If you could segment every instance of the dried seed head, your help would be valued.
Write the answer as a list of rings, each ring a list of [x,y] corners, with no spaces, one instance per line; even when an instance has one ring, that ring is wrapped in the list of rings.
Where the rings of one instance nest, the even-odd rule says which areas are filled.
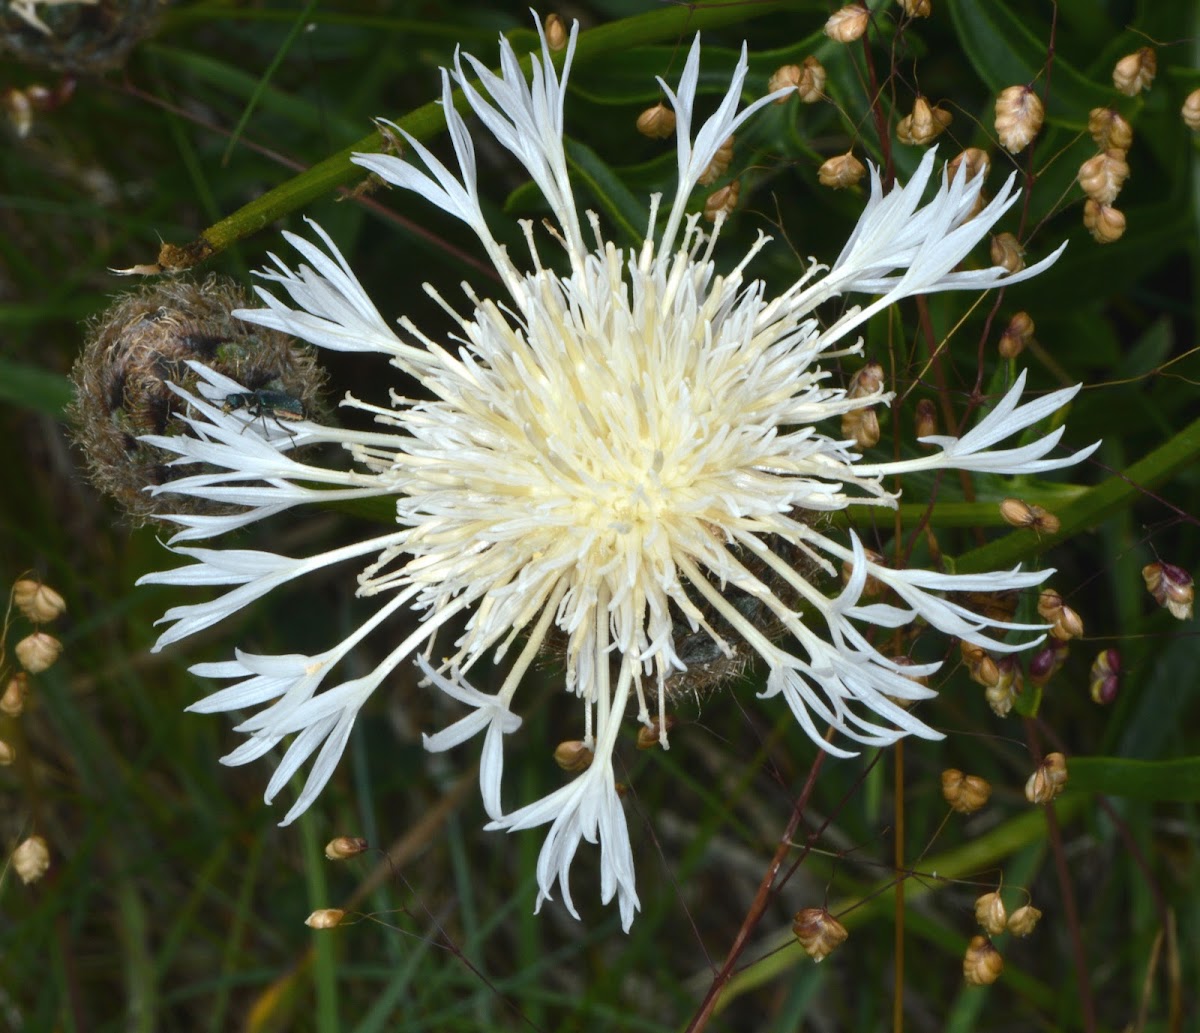
[[[974,936],[970,942],[963,961],[963,973],[965,982],[969,985],[976,986],[991,985],[999,978],[1004,966],[1003,958],[988,938],[983,936]]]
[[[1020,272],[1025,266],[1024,256],[1026,252],[1013,234],[1005,232],[991,237],[990,255],[993,266],[1001,266],[1011,273]]]
[[[730,135],[721,145],[714,154],[708,165],[696,181],[703,186],[710,185],[723,176],[728,170],[734,155],[735,136]]]
[[[369,845],[367,840],[360,837],[340,836],[333,839],[326,844],[324,852],[327,859],[332,860],[344,860],[358,855],[367,850]]]
[[[1008,497],[1001,502],[999,509],[1002,519],[1012,526],[1020,528],[1030,528],[1038,534],[1056,534],[1060,529],[1061,523],[1057,517],[1042,507],[1013,497]]]
[[[918,400],[915,410],[915,436],[919,439],[938,434],[938,423],[936,407],[933,401],[927,397]],[[930,444],[926,447],[936,447]]]
[[[636,745],[639,750],[649,750],[661,745],[667,749],[667,735],[675,727],[676,719],[671,715],[667,715],[664,723],[655,718],[648,724],[639,726],[637,734]]]
[[[952,180],[961,172],[970,181],[981,175],[986,176],[990,168],[990,159],[986,152],[979,148],[967,148],[948,161],[946,167],[947,180]]]
[[[1181,109],[1181,115],[1186,126],[1193,131],[1200,131],[1200,88],[1189,93]]]
[[[1083,223],[1097,242],[1103,244],[1114,242],[1123,235],[1126,227],[1126,219],[1123,213],[1114,207],[1089,198],[1084,202]]]
[[[964,640],[960,644],[962,658],[968,669],[971,679],[984,687],[996,686],[1000,679],[999,669],[994,659],[983,649]]]
[[[867,449],[875,446],[880,441],[881,433],[877,414],[874,407],[869,407],[862,409],[856,410],[843,414],[841,421],[841,430],[843,438],[854,440],[859,449]]]
[[[13,852],[11,858],[12,866],[23,883],[29,884],[38,880],[46,873],[50,864],[50,853],[45,839],[39,835],[31,835],[20,843]]]
[[[850,4],[840,9],[830,16],[824,27],[824,32],[830,39],[840,43],[849,43],[861,38],[866,31],[870,15],[868,10],[863,4]]]
[[[1119,690],[1120,658],[1118,651],[1110,648],[1100,652],[1094,660],[1089,673],[1089,691],[1094,702],[1101,705],[1109,705],[1115,700]]]
[[[1115,149],[1127,152],[1132,144],[1133,135],[1130,123],[1118,112],[1110,108],[1095,108],[1089,112],[1088,130],[1096,144],[1102,150]]]
[[[1083,636],[1084,626],[1081,618],[1073,609],[1065,605],[1060,594],[1052,589],[1044,589],[1040,594],[1037,610],[1040,616],[1051,625],[1050,633],[1054,638],[1064,641]]]
[[[705,201],[704,210],[704,217],[707,221],[716,223],[718,216],[727,217],[736,208],[740,195],[740,180],[735,179],[725,186],[712,193]]]
[[[581,740],[570,740],[559,743],[553,754],[556,763],[562,770],[574,773],[585,771],[590,767],[594,757],[594,753],[591,747]]]
[[[985,697],[990,707],[997,716],[1004,717],[1010,712],[1016,700],[1024,691],[1024,677],[1019,664],[1012,655],[1003,657],[996,662],[998,677],[996,683],[986,688]]]
[[[1173,564],[1162,562],[1156,562],[1143,567],[1142,574],[1147,588],[1159,606],[1166,607],[1173,617],[1179,620],[1190,619],[1193,613],[1194,585],[1191,575],[1185,570]]]
[[[812,104],[824,98],[827,79],[826,69],[816,57],[810,55],[804,59],[799,80],[797,84],[797,92],[802,102]]]
[[[913,112],[899,121],[896,130],[897,137],[903,144],[922,146],[931,142],[947,128],[952,121],[952,113],[940,107],[931,107],[924,97],[918,96],[914,102]]]
[[[851,376],[846,395],[849,399],[855,399],[867,397],[879,394],[883,391],[884,383],[884,373],[882,365],[877,362],[869,362]]]
[[[3,740],[0,740],[0,767],[6,767],[11,765],[14,761],[16,757],[15,751],[10,744]]]
[[[1034,322],[1027,312],[1022,311],[1017,313],[1011,318],[1000,339],[998,347],[1000,355],[1006,359],[1012,359],[1018,356],[1032,340],[1035,327]]]
[[[818,963],[848,939],[848,930],[823,907],[821,908],[807,908],[797,912],[794,916],[792,930],[802,948],[814,961]]]
[[[334,928],[341,924],[345,916],[345,910],[337,908],[315,909],[305,920],[305,925],[316,930],[322,930]]]
[[[977,898],[975,905],[975,917],[978,924],[991,936],[997,936],[1005,931],[1008,919],[1007,911],[998,892],[990,892]]]
[[[38,674],[52,667],[62,653],[62,643],[53,636],[40,631],[27,636],[16,643],[14,650],[19,663],[29,674]]]
[[[1081,187],[1090,198],[1103,205],[1109,205],[1116,199],[1130,173],[1124,151],[1110,148],[1085,161],[1080,167],[1077,177]]]
[[[1027,86],[1011,86],[1002,91],[997,98],[995,105],[995,129],[1002,145],[1013,154],[1020,152],[1033,140],[1042,126],[1044,119],[1044,109],[1040,98]]]
[[[1035,686],[1043,687],[1059,672],[1064,665],[1069,654],[1068,643],[1051,637],[1046,644],[1032,655],[1029,662],[1029,679]]]
[[[1114,86],[1122,93],[1128,96],[1136,96],[1139,92],[1149,89],[1157,70],[1157,59],[1154,50],[1149,47],[1144,47],[1120,59],[1114,67],[1112,77]]]
[[[0,698],[0,712],[11,717],[18,717],[23,713],[28,692],[29,678],[27,672],[22,671],[16,673],[10,677]]]
[[[321,413],[320,390],[324,377],[312,350],[281,333],[234,319],[232,310],[252,306],[249,298],[228,278],[212,275],[200,282],[167,278],[120,297],[89,326],[87,342],[71,373],[77,397],[69,410],[74,441],[85,455],[94,486],[114,498],[137,523],[157,518],[166,513],[223,513],[242,508],[177,495],[153,495],[144,489],[205,472],[200,464],[170,465],[177,456],[138,440],[144,434],[164,436],[193,433],[181,418],[188,406],[167,384],[172,383],[196,392],[198,376],[187,364],[190,359],[202,362],[250,390],[275,389],[295,400],[302,413]]]
[[[979,810],[987,803],[991,793],[991,784],[979,776],[967,775],[957,769],[946,769],[941,774],[942,795],[953,811],[964,814],[971,814]]]
[[[825,161],[818,170],[818,178],[821,185],[837,189],[842,189],[855,185],[862,179],[866,172],[865,166],[850,152],[845,154],[833,157]]]
[[[544,23],[544,30],[547,43],[551,51],[558,52],[566,48],[569,34],[565,24],[559,15],[555,13],[551,13],[546,16]]]
[[[1009,917],[1007,929],[1015,936],[1022,937],[1030,935],[1034,930],[1042,915],[1042,911],[1031,905],[1025,905],[1015,910]]]
[[[58,592],[38,581],[23,578],[15,583],[12,592],[13,603],[24,616],[32,622],[38,624],[50,622],[66,611],[66,603]]]
[[[773,72],[768,81],[767,88],[768,95],[789,87],[794,90],[799,84],[802,74],[801,66],[794,64],[788,64],[779,67]],[[774,103],[779,104],[787,103],[792,94],[788,94],[775,99]]]
[[[906,15],[911,18],[925,17],[929,17],[931,13],[931,0],[898,0]]]
[[[868,572],[865,578],[864,585],[861,593],[863,597],[868,598],[876,597],[882,593],[884,585],[876,578]],[[880,566],[885,565],[885,558],[876,551],[864,548],[864,558],[868,563]],[[848,584],[854,573],[854,564],[848,559],[842,564],[841,575],[843,585]]]
[[[676,117],[674,111],[660,102],[644,111],[638,116],[636,123],[637,131],[644,136],[653,139],[665,139],[674,134],[676,125]]]
[[[1025,786],[1025,796],[1031,804],[1045,804],[1054,800],[1062,791],[1068,780],[1068,772],[1064,755],[1056,752],[1048,754],[1029,778]]]

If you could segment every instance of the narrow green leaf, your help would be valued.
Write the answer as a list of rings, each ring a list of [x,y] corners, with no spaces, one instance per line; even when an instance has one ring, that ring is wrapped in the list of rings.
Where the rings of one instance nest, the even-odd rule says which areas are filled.
[[[1200,802],[1200,755],[1176,759],[1157,761],[1107,757],[1071,757],[1068,763],[1070,780],[1067,787],[1072,791],[1150,800]]]

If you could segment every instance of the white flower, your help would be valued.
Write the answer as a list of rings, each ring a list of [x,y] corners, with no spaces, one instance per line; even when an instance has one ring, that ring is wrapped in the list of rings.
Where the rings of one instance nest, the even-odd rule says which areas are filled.
[[[456,336],[440,345],[402,318],[403,340],[379,315],[332,241],[317,227],[320,246],[285,233],[305,261],[295,270],[279,259],[265,275],[282,293],[258,289],[267,307],[236,314],[331,349],[381,352],[428,391],[424,402],[393,396],[390,408],[350,399],[383,427],[372,434],[296,422],[285,433],[213,403],[239,386],[209,378],[188,416],[196,434],[154,439],[204,471],[157,489],[245,505],[239,517],[180,517],[179,539],[200,538],[311,501],[386,494],[395,499],[398,529],[374,540],[301,561],[260,552],[176,548],[196,563],[143,581],[235,585],[224,597],[168,611],[159,647],[209,625],[275,586],[319,567],[368,554],[378,557],[358,576],[358,594],[388,599],[375,618],[340,645],[318,657],[249,657],[197,668],[198,673],[244,680],[196,705],[205,711],[267,707],[238,726],[252,738],[225,762],[242,763],[294,734],[267,798],[319,747],[309,782],[285,822],[304,809],[329,776],[362,702],[406,657],[432,655],[435,630],[463,614],[460,635],[437,670],[420,660],[426,681],[472,710],[425,743],[442,751],[484,731],[481,785],[491,829],[551,825],[538,865],[539,905],[558,884],[569,910],[568,870],[581,841],[600,842],[603,901],[616,897],[627,929],[638,906],[630,842],[613,774],[616,736],[631,697],[646,724],[663,713],[666,681],[686,666],[675,650],[680,627],[702,630],[728,655],[731,634],[760,656],[768,671],[764,697],[781,696],[814,742],[840,756],[846,749],[823,741],[827,724],[853,742],[882,746],[906,735],[941,736],[899,703],[934,696],[911,678],[939,666],[902,667],[879,652],[864,632],[923,620],[943,632],[997,651],[1021,649],[1040,639],[1005,644],[996,633],[1045,630],[986,618],[933,593],[1030,588],[1050,573],[1011,571],[969,576],[887,568],[869,560],[859,540],[815,518],[827,512],[897,504],[884,479],[908,472],[955,469],[1022,475],[1067,466],[1091,453],[1053,454],[1063,430],[1026,440],[1025,432],[1074,397],[1070,388],[1021,405],[1025,376],[962,438],[932,437],[936,454],[870,463],[826,428],[832,418],[890,399],[883,393],[854,398],[831,384],[821,361],[860,350],[847,335],[873,313],[913,293],[994,287],[1035,275],[1059,253],[1014,276],[999,268],[955,270],[1016,198],[1011,178],[979,214],[971,215],[982,181],[942,180],[924,204],[935,161],[931,150],[908,185],[885,193],[876,174],[863,218],[832,268],[816,267],[774,299],[746,270],[766,238],[724,274],[712,257],[721,222],[707,239],[686,204],[716,149],[770,96],[737,111],[747,67],[744,53],[718,111],[691,133],[701,50],[693,44],[677,92],[661,84],[677,113],[679,186],[665,212],[652,197],[645,244],[629,253],[604,240],[597,216],[576,209],[562,141],[564,87],[576,41],[573,30],[560,79],[544,44],[528,82],[503,39],[499,78],[469,56],[443,74],[442,102],[459,168],[451,172],[414,138],[407,143],[424,168],[387,155],[357,155],[357,163],[465,222],[481,240],[508,293],[496,302],[471,293]],[[509,705],[552,625],[566,642],[566,689],[581,698],[592,766],[568,785],[505,816],[501,800],[502,743],[521,723]],[[456,83],[485,128],[524,165],[552,208],[562,273],[541,262],[532,224],[522,224],[531,254],[524,269],[492,235],[481,211],[472,138],[451,100]],[[422,621],[370,674],[322,690],[328,670],[402,605]],[[515,640],[522,645],[494,696],[475,690],[461,678],[484,655],[502,657]],[[351,472],[308,465],[288,455],[297,444],[339,442],[358,465]],[[813,307],[850,290],[881,295],[822,329]],[[827,577],[846,561],[853,572],[839,594],[828,596]],[[868,577],[888,588],[895,603],[863,602]],[[751,620],[728,599],[752,598],[770,620]],[[779,642],[764,636],[764,622],[785,629]]]

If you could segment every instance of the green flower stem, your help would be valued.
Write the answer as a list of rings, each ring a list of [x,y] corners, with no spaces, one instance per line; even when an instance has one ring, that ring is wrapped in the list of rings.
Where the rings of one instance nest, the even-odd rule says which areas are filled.
[[[205,230],[198,243],[180,252],[204,259],[251,235],[284,216],[362,175],[364,171],[349,160],[355,152],[380,152],[387,144],[378,130],[265,193]],[[750,20],[783,7],[782,0],[749,5],[716,3],[709,6],[685,5],[667,6],[611,24],[600,26],[580,34],[575,60],[579,64],[587,64],[633,47],[688,35],[696,31]],[[432,101],[399,119],[396,123],[419,140],[426,141],[445,129],[445,119],[440,104]],[[455,96],[455,108],[466,108],[465,98],[459,91]],[[521,63],[528,70],[528,57]]]

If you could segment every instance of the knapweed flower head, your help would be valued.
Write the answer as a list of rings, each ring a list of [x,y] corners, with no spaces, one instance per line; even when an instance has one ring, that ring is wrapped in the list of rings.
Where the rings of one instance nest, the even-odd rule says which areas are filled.
[[[158,649],[201,630],[286,583],[332,564],[373,557],[358,577],[358,595],[379,599],[378,612],[345,640],[313,655],[250,655],[192,669],[233,683],[190,708],[202,712],[260,709],[237,727],[248,739],[223,761],[244,764],[291,738],[266,792],[269,801],[314,754],[307,782],[284,823],[307,809],[331,776],[364,701],[400,664],[417,662],[427,683],[463,706],[463,717],[425,738],[426,749],[442,752],[482,734],[481,792],[492,830],[550,827],[537,865],[538,905],[557,891],[574,915],[567,874],[582,840],[600,844],[602,901],[617,899],[625,929],[639,907],[631,845],[613,768],[618,730],[635,700],[637,720],[664,730],[667,682],[686,666],[677,649],[680,634],[704,634],[727,656],[738,646],[756,654],[767,674],[762,698],[781,699],[815,743],[841,757],[855,744],[883,747],[906,735],[941,738],[905,705],[935,694],[918,681],[939,665],[902,663],[877,652],[867,633],[917,620],[996,653],[1026,648],[994,635],[1043,628],[984,617],[937,593],[1030,588],[1049,573],[1014,570],[972,576],[890,568],[870,558],[856,535],[832,530],[827,513],[897,504],[885,477],[946,469],[1027,475],[1075,463],[1091,451],[1054,456],[1062,428],[1007,448],[1001,445],[1065,405],[1075,388],[1023,402],[1025,375],[963,437],[926,436],[927,455],[872,462],[836,434],[841,416],[890,400],[880,385],[856,397],[832,383],[826,360],[860,351],[852,333],[874,314],[909,295],[954,289],[984,289],[1036,276],[1058,253],[1014,276],[999,268],[957,269],[1015,198],[1011,181],[974,217],[981,179],[943,178],[923,205],[935,163],[930,152],[907,185],[887,192],[874,172],[865,211],[840,255],[774,297],[748,272],[766,237],[732,264],[715,258],[722,219],[710,233],[688,209],[693,188],[719,148],[774,93],[738,111],[747,69],[745,50],[716,112],[697,122],[698,39],[675,90],[659,80],[677,119],[678,186],[668,202],[651,197],[645,242],[629,251],[605,240],[598,216],[577,209],[563,144],[564,96],[578,32],[574,28],[558,74],[544,40],[528,80],[503,38],[499,76],[463,54],[442,75],[442,103],[458,168],[453,171],[406,133],[413,160],[363,153],[358,164],[459,219],[476,233],[504,285],[502,299],[468,293],[464,314],[426,287],[458,323],[450,341],[434,341],[403,317],[398,332],[380,315],[331,239],[314,225],[316,240],[285,235],[304,261],[294,268],[276,257],[259,292],[266,306],[238,316],[335,351],[378,352],[428,392],[424,401],[393,395],[390,406],[350,400],[380,424],[371,433],[293,421],[284,428],[219,404],[241,385],[208,370],[185,415],[196,433],[152,439],[203,470],[155,489],[240,505],[238,514],[180,514],[172,548],[194,562],[143,582],[231,586],[216,600],[171,608]],[[551,795],[509,811],[501,790],[504,749],[522,727],[515,701],[525,674],[551,636],[565,641],[565,689],[582,702],[582,738],[592,762]],[[187,545],[303,504],[375,495],[394,498],[397,527],[369,540],[307,558]],[[519,262],[492,234],[481,207],[474,139],[451,99],[456,84],[485,130],[524,166],[551,208],[553,261],[543,261],[532,224],[522,224],[529,254]],[[368,672],[331,685],[338,663],[402,609],[419,615],[419,624]],[[301,463],[293,451],[316,442],[340,442],[356,462],[348,471]],[[823,327],[813,312],[823,301],[853,292],[878,297]],[[484,656],[501,664],[496,692],[475,688],[467,674]],[[728,596],[754,599],[766,620],[749,618]],[[448,625],[457,637],[435,650],[434,635]],[[844,565],[850,573],[831,598],[825,591]],[[867,582],[894,601],[865,602]]]

